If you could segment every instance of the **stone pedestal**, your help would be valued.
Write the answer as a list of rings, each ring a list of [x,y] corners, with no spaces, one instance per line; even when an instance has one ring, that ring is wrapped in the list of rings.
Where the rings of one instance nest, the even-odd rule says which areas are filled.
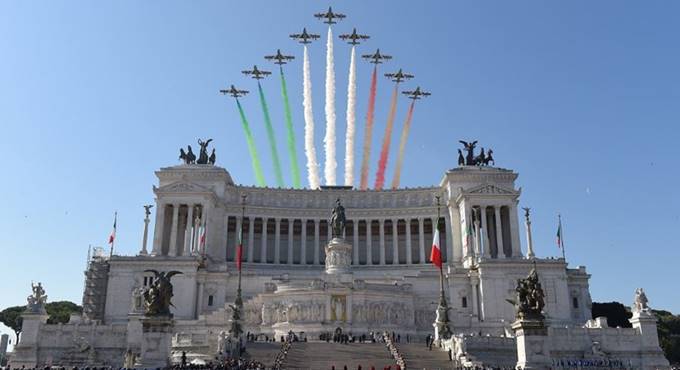
[[[535,369],[546,370],[550,369],[552,363],[550,355],[550,343],[547,328],[542,320],[523,320],[521,319],[514,322],[512,326],[516,336],[517,354],[518,360],[517,367],[523,369]]]
[[[327,274],[345,274],[350,273],[351,265],[351,259],[352,245],[342,238],[333,238],[325,248],[326,255],[325,264],[325,270]]]
[[[642,346],[642,353],[640,367],[642,369],[662,369],[669,368],[669,363],[659,345],[657,327],[657,318],[649,311],[633,312],[632,318],[628,320],[632,325],[633,329],[637,330],[641,336]]]
[[[141,356],[138,368],[163,368],[170,365],[171,340],[172,340],[174,322],[171,317],[146,317],[141,319],[142,325]]]
[[[38,352],[40,336],[40,328],[46,323],[49,316],[41,309],[34,312],[29,312],[22,314],[23,323],[22,324],[22,330],[19,343],[15,346],[13,355],[10,364],[12,368],[33,368],[38,367],[43,364],[38,364]],[[16,361],[13,359],[21,359]]]

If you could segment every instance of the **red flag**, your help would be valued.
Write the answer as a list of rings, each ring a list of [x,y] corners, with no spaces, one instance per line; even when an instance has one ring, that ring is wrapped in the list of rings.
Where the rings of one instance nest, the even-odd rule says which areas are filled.
[[[206,234],[206,226],[205,223],[201,229],[201,233],[199,239],[199,246],[202,250],[205,246]]]
[[[108,244],[113,244],[115,240],[116,235],[117,223],[117,211],[114,215],[114,218],[113,229],[110,235],[108,242]]]
[[[431,262],[436,266],[441,269],[442,267],[442,263],[440,245],[439,231],[438,228],[435,231],[433,241],[430,258]]]

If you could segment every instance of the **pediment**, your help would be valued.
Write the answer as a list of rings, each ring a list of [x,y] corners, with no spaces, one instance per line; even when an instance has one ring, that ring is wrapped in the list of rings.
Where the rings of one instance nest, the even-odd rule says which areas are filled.
[[[206,187],[193,183],[184,181],[180,181],[160,187],[161,188],[154,188],[155,192],[170,193],[212,193],[212,190]]]
[[[501,187],[491,184],[483,184],[464,191],[466,194],[495,195],[517,195],[518,191]]]

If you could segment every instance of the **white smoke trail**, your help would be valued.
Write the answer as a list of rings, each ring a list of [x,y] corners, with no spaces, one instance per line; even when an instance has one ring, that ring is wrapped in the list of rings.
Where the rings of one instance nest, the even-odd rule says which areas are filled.
[[[316,151],[314,141],[314,119],[312,107],[312,89],[310,73],[310,65],[307,46],[304,46],[303,67],[303,102],[305,126],[304,135],[305,133],[305,152],[307,160],[308,180],[311,189],[318,189],[320,185],[319,172],[319,166],[317,160]]]
[[[347,109],[346,115],[347,119],[346,144],[345,155],[345,186],[352,186],[354,182],[354,150],[355,128],[356,89],[356,75],[355,52],[355,47],[353,44],[351,51],[348,88]]]
[[[335,103],[335,81],[334,68],[333,45],[333,37],[331,27],[329,26],[327,37],[326,75],[325,116],[326,114],[326,130],[324,139],[325,149],[325,175],[326,185],[336,186],[336,170],[337,166],[336,155],[336,126]]]

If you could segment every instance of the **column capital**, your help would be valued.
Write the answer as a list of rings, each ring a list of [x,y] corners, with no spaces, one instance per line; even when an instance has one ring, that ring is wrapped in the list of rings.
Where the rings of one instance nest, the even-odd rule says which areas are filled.
[[[384,226],[385,220],[384,218],[379,218],[381,219],[378,219],[380,225],[383,226]]]

